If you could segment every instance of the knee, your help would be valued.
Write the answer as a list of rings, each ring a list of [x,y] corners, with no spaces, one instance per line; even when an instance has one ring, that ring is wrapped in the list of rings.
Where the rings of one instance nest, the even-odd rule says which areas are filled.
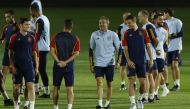
[[[16,85],[14,85],[14,92],[19,92],[20,88],[20,85],[18,84]]]
[[[102,80],[97,80],[97,86],[99,87],[103,87],[103,83]]]
[[[107,86],[108,88],[112,88],[112,83],[111,82],[107,82]]]

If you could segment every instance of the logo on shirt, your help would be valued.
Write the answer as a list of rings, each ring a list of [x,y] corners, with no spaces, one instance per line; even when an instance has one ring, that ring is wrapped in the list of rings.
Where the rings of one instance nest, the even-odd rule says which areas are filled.
[[[143,32],[141,31],[139,31],[139,35],[142,36],[143,36]]]
[[[130,34],[129,34],[130,37],[134,35]]]
[[[32,41],[32,40],[29,36],[28,41],[30,44]]]

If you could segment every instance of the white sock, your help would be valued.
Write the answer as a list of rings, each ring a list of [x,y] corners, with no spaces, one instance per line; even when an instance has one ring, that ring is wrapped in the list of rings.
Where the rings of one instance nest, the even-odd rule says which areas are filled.
[[[5,100],[9,99],[8,95],[6,91],[5,91],[1,93],[4,98],[4,100]]]
[[[144,95],[145,94],[139,94],[138,100],[142,100]]]
[[[35,101],[30,101],[30,108],[28,109],[34,109]]]
[[[178,78],[176,81],[176,85],[180,86],[180,80]]]
[[[174,85],[177,85],[176,79],[174,82]]]
[[[29,106],[29,101],[25,101],[24,107],[25,106]]]
[[[103,105],[102,100],[98,100],[98,102],[99,106],[103,107]]]
[[[20,100],[20,94],[18,98],[18,103],[22,102]]]
[[[110,101],[106,100],[105,107],[107,107],[110,103]]]
[[[54,105],[54,109],[59,109],[58,106],[59,105]]]
[[[148,93],[144,93],[144,97],[147,101],[148,99]]]
[[[121,84],[125,84],[125,81],[122,81]]]
[[[131,96],[129,97],[131,102],[132,103],[136,104],[135,101],[135,96]]]
[[[150,94],[149,93],[149,98],[152,99],[154,99],[154,93]]]
[[[18,101],[14,101],[14,109],[19,109]]]
[[[72,104],[68,104],[68,109],[72,109]]]
[[[39,92],[39,87],[38,83],[34,85],[35,91],[35,92]]]
[[[163,90],[167,90],[166,84],[165,84],[161,85],[161,86]]]
[[[50,87],[46,86],[44,88],[44,93],[48,95],[50,94],[49,88]]]
[[[159,86],[155,91],[155,95],[158,95]]]

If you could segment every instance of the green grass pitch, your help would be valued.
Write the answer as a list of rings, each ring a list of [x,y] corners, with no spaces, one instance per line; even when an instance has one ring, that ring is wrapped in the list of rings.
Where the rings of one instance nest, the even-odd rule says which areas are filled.
[[[72,18],[75,23],[74,33],[80,37],[81,43],[81,52],[79,57],[77,58],[75,66],[75,83],[74,92],[75,94],[74,109],[94,109],[97,104],[96,83],[95,78],[94,80],[94,75],[90,73],[89,69],[88,56],[88,49],[89,39],[92,32],[98,29],[98,20],[100,16],[104,15],[109,17],[111,22],[110,27],[111,30],[116,30],[117,26],[121,23],[122,19],[121,18],[122,13],[127,10],[137,15],[138,10],[143,8],[52,8],[44,7],[44,14],[49,18],[51,25],[51,34],[59,32],[63,30],[63,22],[65,18]],[[189,14],[190,8],[175,8],[175,15],[183,21],[184,27],[184,32],[185,34],[183,40],[183,49],[182,56],[184,64],[181,68],[181,90],[178,92],[172,92],[166,97],[161,97],[161,100],[156,102],[152,104],[145,104],[145,109],[190,109],[190,66],[189,68],[190,60],[189,54],[190,46],[189,48],[190,34],[190,16]],[[113,95],[111,101],[111,105],[112,109],[127,109],[130,107],[130,103],[127,91],[122,91],[124,92],[119,91],[120,82],[119,77],[119,72],[117,69],[115,72],[115,76],[113,84]],[[36,98],[36,109],[53,109],[53,104],[52,99],[42,99]],[[65,89],[64,86],[64,81],[62,84],[59,105],[60,109],[64,109],[67,105]],[[16,20],[20,17],[29,17],[29,13],[28,8],[14,8],[16,15]],[[51,90],[52,92],[52,69],[53,61],[49,54],[48,59],[47,70],[48,72]],[[9,95],[12,99],[12,83],[11,76],[9,73],[6,82],[6,88]],[[4,23],[4,14],[5,8],[0,8],[0,31]],[[3,99],[0,95],[0,109],[11,109],[14,107],[3,107]],[[171,74],[171,70],[169,70],[169,74],[170,88],[173,84]],[[2,56],[3,52],[2,45],[0,45],[0,61],[2,60]],[[150,10],[154,8],[148,8]],[[21,97],[21,98],[23,102],[23,97]],[[105,92],[104,95],[105,98]]]

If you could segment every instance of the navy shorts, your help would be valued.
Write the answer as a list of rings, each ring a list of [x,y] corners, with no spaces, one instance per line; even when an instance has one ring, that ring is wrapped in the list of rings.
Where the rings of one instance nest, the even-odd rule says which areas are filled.
[[[171,65],[172,63],[172,61],[179,61],[180,57],[180,55],[179,50],[174,50],[176,51],[168,52],[167,55],[167,59],[168,65]]]
[[[35,80],[35,73],[33,65],[33,63],[23,66],[19,66],[15,65],[16,70],[16,74],[13,74],[13,80],[14,84],[21,84],[22,82],[23,76],[24,78],[26,83],[29,82],[34,82]]]
[[[164,59],[158,58],[156,59],[157,63],[158,71],[159,73],[164,72],[164,69],[165,63]]]
[[[139,78],[145,78],[146,76],[146,64],[135,64],[136,69],[135,67],[135,69],[128,67],[127,66],[128,72],[127,76],[129,77],[136,76]]]
[[[5,66],[9,66],[10,64],[9,58],[9,54],[8,51],[10,51],[6,48],[5,47],[3,58],[2,65]]]
[[[114,65],[109,65],[111,66],[105,67],[95,66],[94,71],[95,69],[95,78],[99,77],[103,77],[103,79],[105,75],[107,82],[112,82],[113,81],[114,73]]]
[[[61,86],[62,81],[63,77],[65,81],[65,86],[68,87],[70,87],[74,85],[74,66],[70,68],[67,69],[69,70],[66,70],[66,71],[62,69],[58,69],[54,68],[53,75],[53,85],[56,86]]]
[[[126,66],[127,61],[125,55],[123,51],[122,50],[122,54],[120,66]]]
[[[149,66],[148,62],[147,60],[146,67],[146,72],[151,73],[152,73],[152,71],[159,69],[157,68],[157,64],[156,60],[153,60],[153,65],[151,69]]]

